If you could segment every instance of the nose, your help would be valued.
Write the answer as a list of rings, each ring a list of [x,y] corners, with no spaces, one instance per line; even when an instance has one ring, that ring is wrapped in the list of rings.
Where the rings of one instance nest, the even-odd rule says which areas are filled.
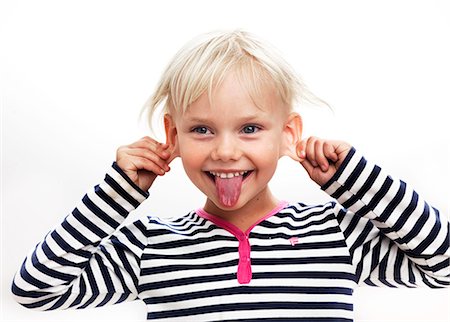
[[[225,135],[225,134],[216,138],[214,147],[211,153],[211,158],[215,161],[221,161],[225,162],[238,160],[242,154],[239,143],[232,135]]]

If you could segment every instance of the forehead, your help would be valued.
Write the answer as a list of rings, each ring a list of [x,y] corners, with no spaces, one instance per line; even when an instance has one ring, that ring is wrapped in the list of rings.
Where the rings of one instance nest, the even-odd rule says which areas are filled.
[[[235,72],[227,74],[219,84],[215,86],[209,91],[205,91],[198,99],[188,106],[183,116],[186,117],[194,117],[210,115],[226,115],[231,114],[245,118],[249,118],[253,116],[273,115],[285,112],[288,110],[272,82],[267,81],[251,82]]]

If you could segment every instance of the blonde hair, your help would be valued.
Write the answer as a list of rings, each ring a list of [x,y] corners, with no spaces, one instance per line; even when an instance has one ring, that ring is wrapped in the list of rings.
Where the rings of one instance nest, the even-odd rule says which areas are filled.
[[[260,96],[264,85],[272,85],[284,104],[291,112],[295,103],[301,99],[317,103],[325,103],[308,90],[286,61],[270,46],[264,43],[252,34],[239,30],[229,32],[225,31],[204,34],[190,41],[176,54],[163,73],[155,91],[144,106],[142,112],[147,111],[150,130],[154,129],[153,125],[158,108],[162,106],[159,117],[171,111],[184,113],[188,107],[206,91],[211,102],[214,87],[219,85],[229,71],[234,70],[255,103]]]

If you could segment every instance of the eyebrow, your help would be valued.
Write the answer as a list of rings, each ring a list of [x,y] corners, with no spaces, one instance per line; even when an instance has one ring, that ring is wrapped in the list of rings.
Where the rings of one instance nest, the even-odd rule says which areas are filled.
[[[238,116],[237,121],[241,123],[245,123],[258,120],[261,116],[262,115],[256,114],[252,114],[250,115],[239,117]],[[196,123],[207,123],[211,122],[211,120],[207,118],[197,117],[187,117],[187,119],[189,122]]]

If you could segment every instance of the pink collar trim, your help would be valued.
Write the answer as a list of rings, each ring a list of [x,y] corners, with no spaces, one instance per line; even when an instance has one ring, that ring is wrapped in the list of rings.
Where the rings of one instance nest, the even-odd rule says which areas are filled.
[[[251,231],[255,226],[277,213],[288,205],[288,202],[282,201],[271,211],[268,214],[261,218],[248,229],[244,232],[234,225],[218,217],[208,213],[205,210],[201,208],[197,210],[197,214],[201,217],[211,221],[216,225],[226,230],[235,236],[239,242],[238,250],[239,256],[239,260],[237,270],[237,279],[240,284],[249,284],[252,279],[251,252],[251,247],[249,239],[249,235]]]
[[[223,219],[211,214],[207,212],[202,208],[197,209],[196,213],[201,217],[211,221],[218,226],[228,231],[238,238],[238,240],[245,239],[249,234],[254,227],[263,221],[278,213],[282,209],[288,205],[288,201],[280,201],[277,206],[266,215],[260,219],[244,232],[240,229],[234,225],[228,222]]]

